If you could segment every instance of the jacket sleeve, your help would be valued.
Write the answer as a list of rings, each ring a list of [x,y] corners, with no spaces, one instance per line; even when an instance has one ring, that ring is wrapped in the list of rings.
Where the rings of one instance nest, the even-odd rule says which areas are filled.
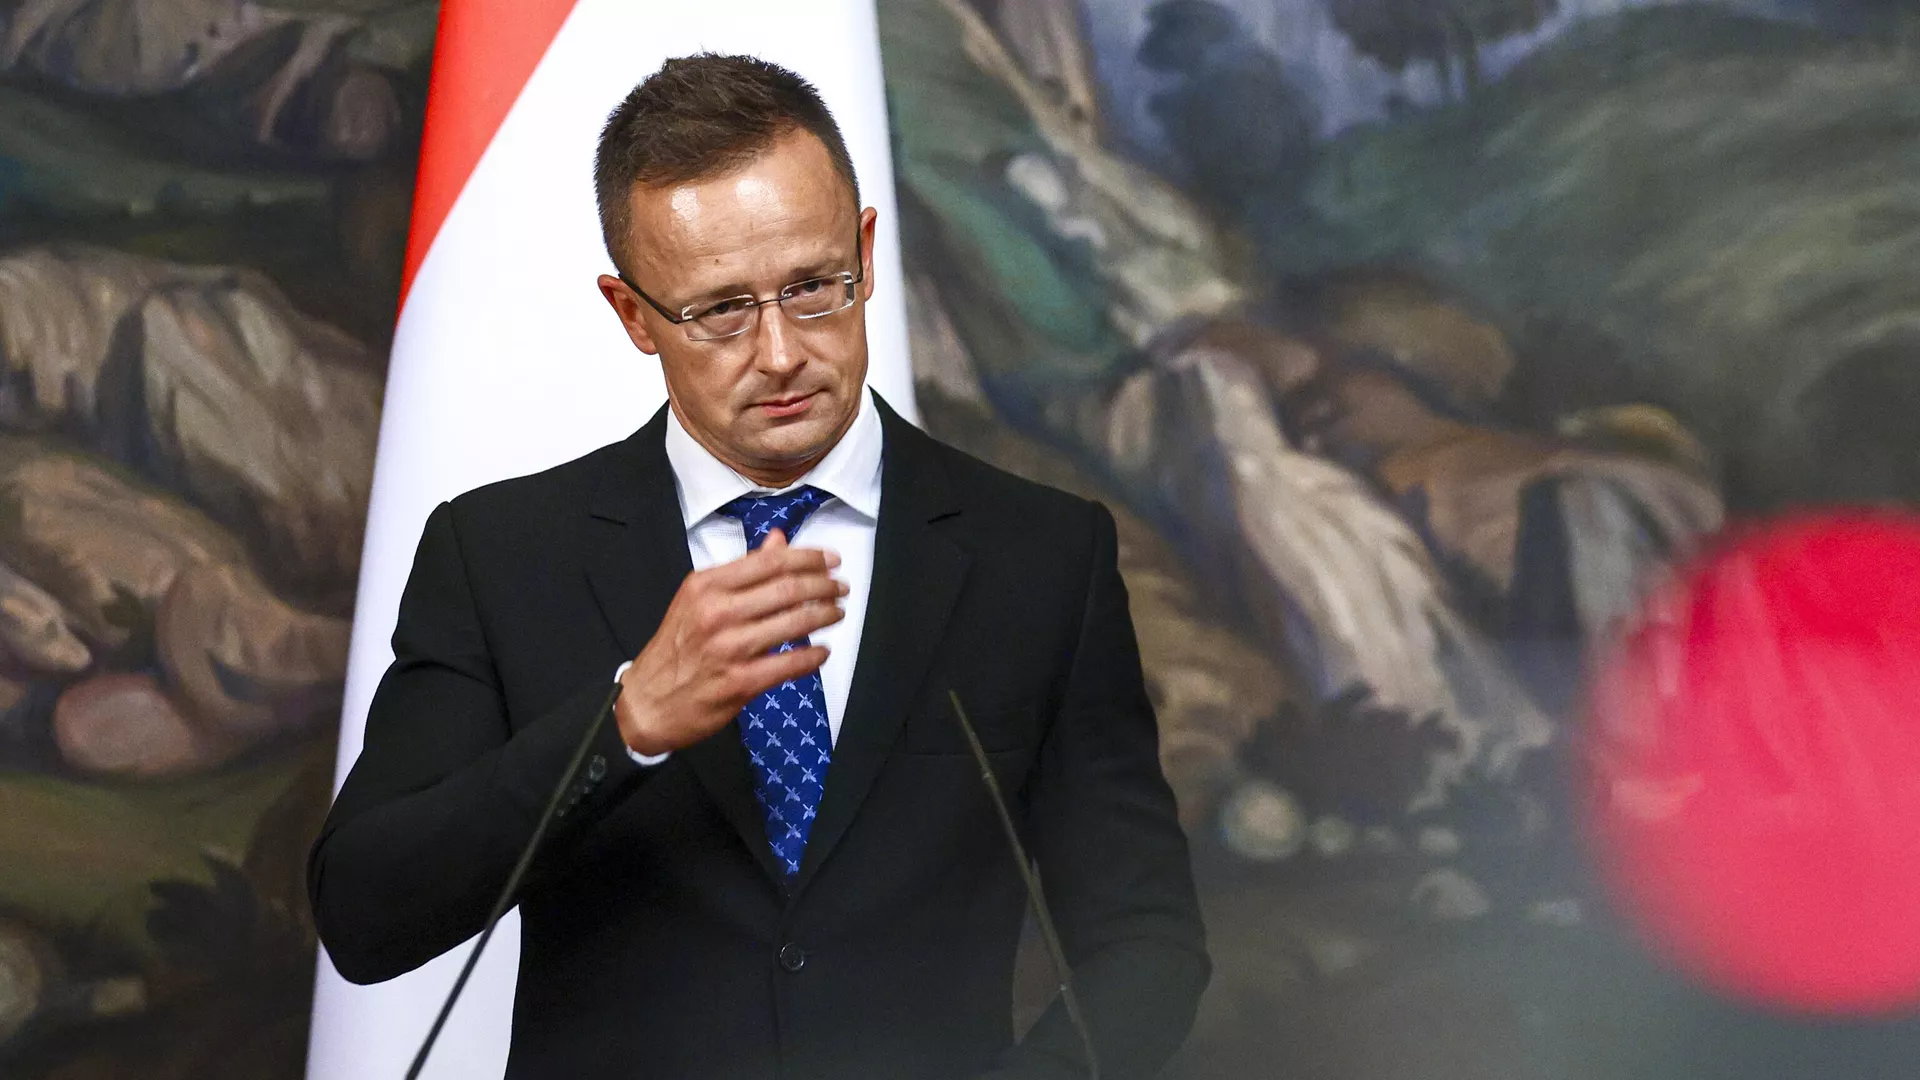
[[[308,884],[317,930],[340,974],[357,984],[381,981],[409,971],[478,933],[588,723],[601,728],[544,844],[553,847],[600,815],[619,792],[648,771],[633,761],[602,706],[611,692],[612,671],[585,683],[552,710],[514,730],[508,720],[503,695],[466,574],[452,504],[441,504],[429,517],[401,603],[392,643],[395,657],[370,702],[362,751],[346,779],[309,856]]]
[[[1028,809],[1027,826],[1045,892],[1073,973],[1074,985],[1094,1038],[1103,1078],[1153,1076],[1187,1036],[1210,969],[1185,837],[1178,822],[1175,801],[1159,765],[1156,721],[1146,691],[1124,584],[1118,572],[1116,529],[1110,513],[1096,505],[1093,510],[1090,566],[1078,641],[1071,660],[1061,706],[1043,742]],[[1086,1076],[1079,1039],[1057,999],[993,1075],[1026,1078]]]

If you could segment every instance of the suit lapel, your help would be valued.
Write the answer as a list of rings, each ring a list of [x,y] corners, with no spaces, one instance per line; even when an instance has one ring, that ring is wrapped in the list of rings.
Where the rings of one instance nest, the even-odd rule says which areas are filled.
[[[691,566],[682,513],[664,441],[667,412],[665,407],[623,444],[595,492],[590,507],[586,568],[592,591],[623,652],[631,658],[650,640]],[[708,738],[673,755],[691,768],[774,882],[785,882],[767,841],[763,819],[753,799],[748,762],[737,728],[730,723]]]
[[[854,678],[817,817],[811,829],[793,892],[803,889],[847,829],[882,768],[943,634],[971,560],[933,524],[960,511],[930,438],[892,412],[876,395],[884,430],[882,493],[870,592]]]

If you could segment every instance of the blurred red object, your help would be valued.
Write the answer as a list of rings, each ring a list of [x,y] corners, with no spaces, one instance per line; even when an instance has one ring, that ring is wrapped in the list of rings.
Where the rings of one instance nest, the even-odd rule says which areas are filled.
[[[1580,747],[1582,815],[1604,879],[1628,919],[1679,968],[1712,987],[1750,1001],[1802,1011],[1875,1014],[1920,1004],[1920,517],[1860,511],[1794,517],[1736,533],[1653,594],[1595,673]]]

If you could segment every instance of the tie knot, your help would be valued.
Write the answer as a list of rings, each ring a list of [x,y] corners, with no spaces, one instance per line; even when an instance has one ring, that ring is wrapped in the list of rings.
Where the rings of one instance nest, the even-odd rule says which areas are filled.
[[[741,520],[750,550],[758,549],[773,529],[779,528],[790,542],[808,516],[832,496],[812,486],[804,486],[787,492],[760,496],[747,495],[732,500],[718,509],[721,514]]]

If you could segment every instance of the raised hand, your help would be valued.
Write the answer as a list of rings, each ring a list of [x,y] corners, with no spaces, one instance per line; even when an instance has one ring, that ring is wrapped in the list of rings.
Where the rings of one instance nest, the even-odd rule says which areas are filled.
[[[732,721],[762,691],[818,669],[828,655],[826,647],[812,644],[783,653],[772,651],[783,642],[800,639],[845,617],[839,602],[849,589],[830,575],[841,559],[830,551],[790,547],[778,529],[758,548],[741,559],[689,575],[679,588],[655,634],[624,674],[615,716],[624,742],[638,754],[657,755],[695,744]]]

